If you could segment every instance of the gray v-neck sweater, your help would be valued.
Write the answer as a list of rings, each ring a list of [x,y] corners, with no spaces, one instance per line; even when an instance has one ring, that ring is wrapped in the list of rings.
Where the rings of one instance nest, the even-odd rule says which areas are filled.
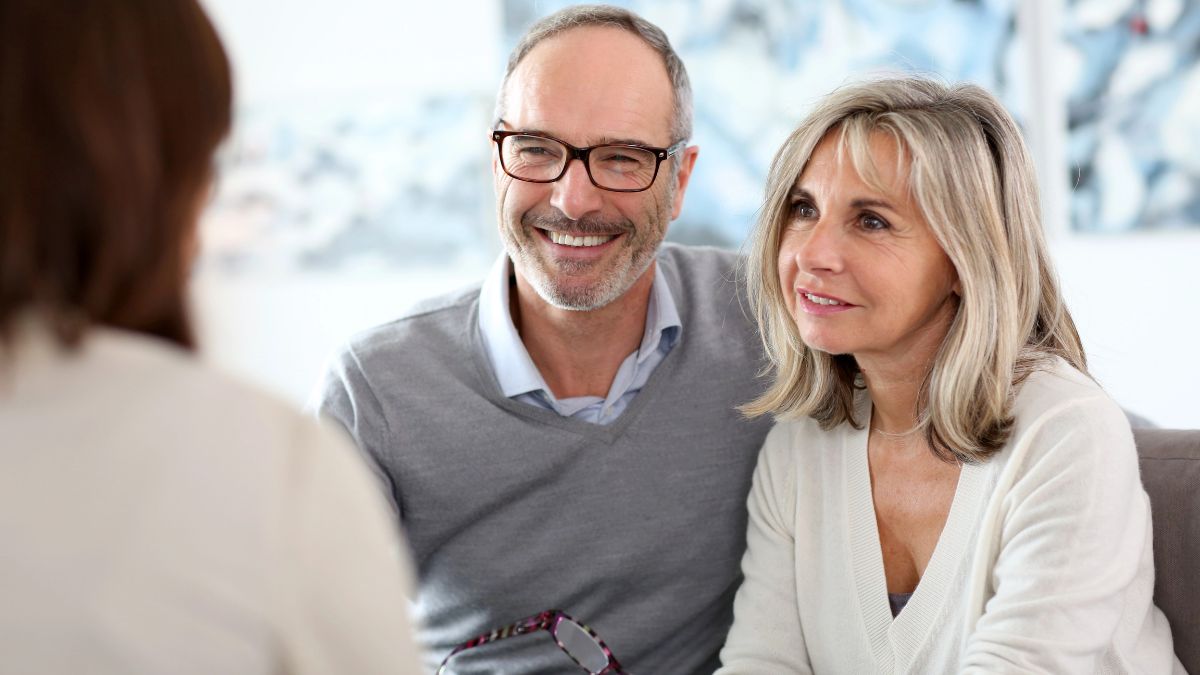
[[[684,323],[680,340],[619,419],[607,426],[592,425],[503,397],[480,341],[477,318],[478,287],[427,302],[403,318],[357,336],[334,363],[321,392],[320,411],[338,419],[387,476],[419,569],[415,608],[432,669],[457,643],[553,607],[591,626],[630,672],[658,674],[712,673],[731,620],[731,601],[740,581],[739,564],[745,544],[746,500],[753,468],[770,420],[745,421],[733,408],[760,393],[761,346],[733,279],[735,255],[717,250],[665,245],[658,258]],[[575,667],[543,635],[514,638],[471,650],[480,673],[559,672],[558,665]]]

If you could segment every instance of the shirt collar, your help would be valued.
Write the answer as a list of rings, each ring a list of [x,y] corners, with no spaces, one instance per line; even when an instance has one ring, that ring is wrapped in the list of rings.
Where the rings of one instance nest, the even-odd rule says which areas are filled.
[[[479,324],[482,339],[503,395],[508,398],[548,388],[524,346],[513,323],[510,309],[511,263],[506,253],[502,252],[489,272],[481,288],[479,304]]]
[[[548,397],[552,395],[524,346],[513,322],[510,309],[512,266],[507,254],[502,252],[490,270],[481,288],[479,303],[479,325],[483,343],[502,393],[508,398],[531,392],[543,391]],[[642,363],[656,350],[664,346],[671,347],[678,341],[682,327],[676,304],[660,264],[656,264],[654,279],[648,304],[646,326],[637,356],[637,363]]]
[[[670,348],[678,341],[682,326],[675,302],[663,271],[661,262],[655,264],[655,275],[651,290],[644,333],[637,357],[638,364],[643,363],[653,351],[662,347]]]

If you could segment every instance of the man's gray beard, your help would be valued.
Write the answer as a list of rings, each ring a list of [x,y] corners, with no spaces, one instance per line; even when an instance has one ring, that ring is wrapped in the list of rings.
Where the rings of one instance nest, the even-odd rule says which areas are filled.
[[[540,265],[537,259],[514,253],[510,248],[509,255],[515,260],[519,257],[527,280],[542,299],[549,304],[557,308],[572,311],[592,311],[606,306],[624,295],[646,271],[656,256],[657,249],[641,252],[633,258],[623,274],[619,269],[596,284],[589,287],[559,287],[550,273]]]
[[[648,269],[656,257],[664,235],[669,213],[658,214],[665,220],[658,224],[663,227],[658,240],[649,250],[636,250],[624,272],[619,268],[590,288],[560,288],[555,283],[554,277],[533,252],[535,248],[531,245],[528,252],[523,251],[512,227],[503,227],[501,233],[505,248],[514,265],[519,266],[527,280],[542,300],[557,308],[572,311],[592,311],[606,306],[624,295]],[[592,220],[569,221],[559,213],[559,217],[524,216],[517,224],[527,233],[539,224],[546,226],[570,222],[574,229],[598,234],[611,232],[614,228]],[[629,241],[634,236],[651,236],[648,231],[640,231],[631,223],[627,221],[617,226],[627,234],[623,245],[634,246],[640,243]],[[672,203],[675,191],[673,185],[665,194],[666,203]],[[676,169],[669,173],[673,182]],[[541,236],[530,232],[529,237]],[[652,223],[645,223],[648,229]]]
[[[580,287],[568,283],[558,284],[556,278],[559,270],[574,271],[586,271],[591,264],[563,261],[557,270],[552,270],[550,262],[537,257],[536,247],[531,240],[527,248],[516,236],[511,228],[505,228],[502,233],[505,249],[515,265],[541,298],[553,307],[571,311],[592,311],[606,306],[625,294],[646,271],[657,255],[659,241],[649,250],[636,251],[627,266],[614,268],[598,282],[590,286]],[[538,221],[543,225],[554,224],[554,219],[533,219],[519,223],[523,233],[529,231],[528,238],[541,236],[533,231]],[[618,228],[598,226],[594,223],[573,223],[575,228],[598,233],[609,232]],[[640,236],[631,224],[620,227],[627,236],[622,246],[634,246],[642,242],[631,242],[629,237]],[[570,279],[570,274],[564,274],[565,279]]]

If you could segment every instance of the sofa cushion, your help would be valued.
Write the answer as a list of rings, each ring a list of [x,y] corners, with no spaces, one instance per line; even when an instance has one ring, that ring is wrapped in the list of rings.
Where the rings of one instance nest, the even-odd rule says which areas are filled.
[[[1154,600],[1171,624],[1176,652],[1187,671],[1200,674],[1200,430],[1135,429],[1134,433],[1140,459],[1142,481],[1150,499],[1152,511],[1155,566],[1156,572]]]

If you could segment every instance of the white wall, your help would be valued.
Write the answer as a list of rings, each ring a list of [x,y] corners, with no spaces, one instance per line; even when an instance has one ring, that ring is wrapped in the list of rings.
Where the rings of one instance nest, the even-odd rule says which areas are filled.
[[[262,102],[377,91],[495,90],[499,53],[500,6],[496,0],[425,2],[380,2],[376,0],[200,0],[213,17],[235,65],[239,105],[251,105]]]
[[[1200,330],[1200,232],[1188,233],[1151,233],[1134,236],[1061,236],[1051,243],[1067,300],[1084,342],[1093,376],[1127,409],[1142,414],[1163,427],[1200,428],[1200,395],[1195,391],[1200,384],[1200,351],[1196,345]]]
[[[300,405],[304,403],[320,376],[327,358],[353,333],[393,319],[416,300],[481,279],[484,270],[458,269],[432,265],[403,272],[352,277],[337,274],[282,277],[227,278],[216,275],[200,276],[192,286],[192,299],[203,356],[214,364],[268,388]]]
[[[454,87],[490,93],[499,79],[501,57],[498,2],[381,3],[370,0],[207,0],[237,64],[242,103],[381,88],[436,90]],[[1101,236],[1067,234],[1058,215],[1051,229],[1052,247],[1069,302],[1090,355],[1093,374],[1121,404],[1163,426],[1200,428],[1200,407],[1192,390],[1200,381],[1200,351],[1193,347],[1200,325],[1200,232]],[[306,398],[328,354],[352,332],[389,319],[419,298],[483,277],[484,269],[448,269],[433,264],[399,272],[283,277],[200,275],[193,289],[203,352],[213,362],[300,402]],[[1045,140],[1040,163],[1052,163],[1062,139]],[[1051,106],[1044,114],[1059,115]],[[1061,213],[1061,203],[1049,209]]]

